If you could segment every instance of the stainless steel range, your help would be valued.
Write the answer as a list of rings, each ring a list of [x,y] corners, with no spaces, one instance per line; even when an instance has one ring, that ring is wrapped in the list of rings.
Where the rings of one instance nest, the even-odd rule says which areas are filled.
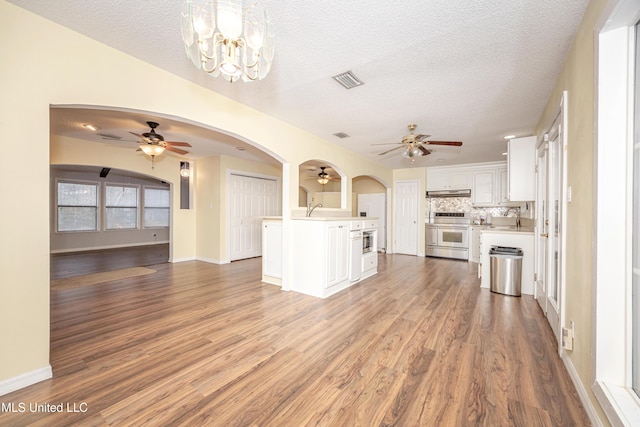
[[[436,212],[433,218],[433,223],[425,225],[426,234],[425,238],[426,246],[425,252],[427,256],[431,256],[467,260],[469,255],[469,233],[470,219],[467,214],[459,212]]]

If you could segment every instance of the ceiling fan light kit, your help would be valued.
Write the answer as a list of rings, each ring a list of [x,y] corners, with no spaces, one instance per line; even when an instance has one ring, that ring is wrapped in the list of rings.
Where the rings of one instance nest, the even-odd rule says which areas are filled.
[[[150,127],[150,131],[142,134],[131,132],[130,133],[141,140],[137,142],[140,144],[139,150],[152,158],[152,170],[154,167],[154,161],[155,157],[161,155],[166,151],[170,151],[182,155],[189,153],[182,149],[175,147],[192,147],[188,142],[165,141],[162,135],[154,131],[160,125],[157,123],[149,120],[146,124]]]
[[[182,37],[187,55],[195,66],[215,77],[221,75],[231,83],[240,79],[246,82],[263,79],[270,71],[274,57],[275,47],[274,35],[272,25],[264,9],[256,3],[244,6],[242,0],[184,0],[181,11],[181,21]]]
[[[329,182],[330,178],[330,177],[325,171],[326,167],[322,166],[324,167],[319,168],[321,169],[321,171],[318,175],[318,177],[317,181],[322,185],[323,185],[323,189],[324,191],[324,186]]]

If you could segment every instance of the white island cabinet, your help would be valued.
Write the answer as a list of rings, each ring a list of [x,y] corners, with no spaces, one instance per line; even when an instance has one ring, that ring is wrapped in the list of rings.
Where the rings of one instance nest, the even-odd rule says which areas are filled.
[[[357,244],[351,241],[350,236],[352,230],[361,233],[363,220],[331,218],[301,218],[292,220],[291,224],[293,237],[291,250],[292,258],[290,285],[290,290],[321,298],[325,298],[338,292],[362,280],[349,281],[349,267],[351,263],[351,244],[362,245],[362,240],[357,240]],[[367,277],[376,272],[369,270]]]

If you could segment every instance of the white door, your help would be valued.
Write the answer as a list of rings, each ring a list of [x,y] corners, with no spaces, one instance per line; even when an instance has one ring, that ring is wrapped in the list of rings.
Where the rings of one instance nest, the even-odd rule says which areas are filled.
[[[394,252],[402,254],[417,255],[418,249],[418,209],[419,185],[418,181],[397,181],[395,184],[394,231]]]
[[[279,201],[277,184],[275,180],[231,174],[229,181],[230,225],[230,261],[260,256],[262,252],[261,243],[262,236],[261,219],[265,216],[275,216],[279,214]]]
[[[562,147],[563,141],[562,128],[559,115],[548,134],[548,141],[542,144],[538,151],[538,170],[537,174],[538,190],[537,194],[538,216],[538,223],[536,267],[536,299],[547,317],[557,339],[560,335],[560,295],[562,259],[561,243],[562,193]]]

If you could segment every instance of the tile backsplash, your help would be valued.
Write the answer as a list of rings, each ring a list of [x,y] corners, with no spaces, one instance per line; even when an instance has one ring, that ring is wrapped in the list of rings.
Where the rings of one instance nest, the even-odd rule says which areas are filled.
[[[488,217],[504,217],[504,214],[508,211],[507,217],[516,217],[516,211],[512,207],[510,212],[508,207],[477,207],[473,206],[470,197],[453,197],[449,198],[427,198],[425,205],[425,218],[428,218],[430,212],[463,212],[468,213],[472,221],[477,220],[487,220]],[[523,210],[521,216],[527,216]]]

